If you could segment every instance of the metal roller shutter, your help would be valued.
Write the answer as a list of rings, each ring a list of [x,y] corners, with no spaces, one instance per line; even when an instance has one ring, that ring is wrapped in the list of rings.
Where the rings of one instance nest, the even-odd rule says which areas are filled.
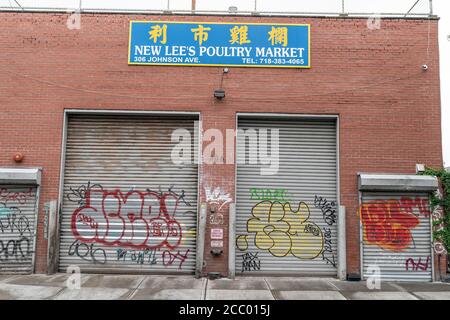
[[[381,280],[386,281],[432,281],[432,268],[431,223],[428,193],[404,193],[382,192],[372,193],[364,192],[362,196],[362,205],[360,211],[361,216],[363,265],[364,279],[376,274],[378,266]]]
[[[241,118],[238,122],[237,179],[236,224],[236,273],[244,274],[299,275],[337,275],[337,155],[336,120],[300,120],[292,118]],[[254,165],[250,161],[250,153],[258,149],[246,136],[252,129],[256,130],[260,142],[265,138],[259,134],[267,128],[267,136],[271,137],[271,130],[279,128],[279,171],[274,175],[261,175],[260,169],[268,166],[260,163]],[[270,155],[270,143],[268,149]]]
[[[64,196],[60,226],[60,270],[65,271],[68,266],[76,265],[86,272],[123,273],[191,273],[195,271],[197,211],[197,181],[198,171],[196,163],[177,165],[171,159],[172,148],[179,143],[170,141],[173,131],[180,128],[186,129],[192,137],[191,141],[182,142],[186,146],[191,145],[192,160],[198,149],[194,120],[191,116],[176,116],[71,115],[68,122],[64,179]]]
[[[0,274],[29,274],[33,272],[34,266],[35,241],[36,235],[36,212],[37,204],[36,187],[32,186],[6,185],[0,185]]]

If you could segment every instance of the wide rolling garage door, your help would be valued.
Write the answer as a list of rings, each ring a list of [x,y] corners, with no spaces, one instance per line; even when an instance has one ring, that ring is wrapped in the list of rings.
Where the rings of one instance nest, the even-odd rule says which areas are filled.
[[[177,117],[173,116],[71,115],[68,122],[64,179],[64,196],[60,226],[60,270],[65,271],[68,266],[75,265],[85,272],[156,273],[192,273],[195,269],[197,213],[197,182],[198,170],[193,158],[198,150],[194,119],[189,116]],[[186,147],[184,155],[192,162],[182,164],[172,161],[171,155],[176,145]],[[176,140],[172,141],[172,132],[180,128],[185,138],[181,144]]]
[[[238,122],[237,179],[236,232],[236,273],[244,274],[305,275],[337,275],[337,144],[335,119],[301,120],[290,118],[250,118],[240,117]],[[270,161],[276,167],[276,156],[265,159],[266,150],[263,144],[267,136],[267,154],[276,149],[276,133],[278,129],[279,161],[278,170],[261,172],[261,168],[269,168]]]
[[[362,245],[364,278],[373,277],[379,274],[381,279],[387,281],[432,281],[432,257],[430,212],[428,194],[424,193],[406,193],[378,192],[374,193],[364,192],[362,198],[361,214],[362,234],[363,238]]]
[[[15,185],[0,185],[0,274],[29,274],[33,272],[33,267],[35,254],[36,222],[36,216],[37,198],[36,193],[37,189],[35,186]]]

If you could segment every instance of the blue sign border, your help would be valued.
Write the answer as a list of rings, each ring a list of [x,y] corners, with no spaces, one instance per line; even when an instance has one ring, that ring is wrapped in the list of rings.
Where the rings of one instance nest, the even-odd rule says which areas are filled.
[[[311,69],[311,24],[274,23],[253,23],[231,22],[219,22],[197,21],[162,21],[130,20],[129,35],[128,58],[128,65],[143,65],[166,66],[183,66],[216,67],[232,67],[255,68],[279,68],[302,69]],[[167,63],[131,62],[132,27],[134,23],[149,23],[154,24],[158,23],[173,24],[193,24],[216,25],[250,25],[273,26],[302,26],[308,28],[308,64],[303,66],[283,65],[259,65],[241,64],[237,65],[233,64],[211,64]]]

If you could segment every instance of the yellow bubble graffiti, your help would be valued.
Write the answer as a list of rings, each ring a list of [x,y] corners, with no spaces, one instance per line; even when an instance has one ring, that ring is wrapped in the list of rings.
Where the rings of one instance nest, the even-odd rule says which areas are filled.
[[[237,237],[236,242],[237,248],[241,251],[246,251],[248,248],[248,244],[247,237],[249,236],[245,235],[241,235]]]
[[[264,201],[256,205],[252,211],[252,216],[247,223],[247,231],[250,233],[255,233],[255,244],[258,249],[269,251],[274,257],[284,257],[290,254],[300,259],[314,259],[322,253],[324,243],[323,234],[319,226],[314,223],[309,221],[310,213],[310,209],[306,203],[300,202],[295,212],[289,204],[283,204],[279,202]],[[247,237],[245,241],[246,246],[240,245],[241,236],[237,239],[238,247],[241,251],[247,250],[242,248],[248,248]]]

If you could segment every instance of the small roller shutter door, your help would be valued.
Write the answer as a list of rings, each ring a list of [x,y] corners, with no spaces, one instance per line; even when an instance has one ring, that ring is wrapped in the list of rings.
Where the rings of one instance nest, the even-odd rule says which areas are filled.
[[[30,274],[34,272],[33,268],[35,252],[36,224],[36,220],[37,198],[36,193],[37,189],[35,186],[13,185],[0,185],[0,274]]]
[[[238,148],[236,224],[236,273],[262,275],[337,275],[337,181],[336,120],[300,120],[273,118],[241,118],[238,123]],[[270,144],[273,129],[279,129],[279,171],[273,175],[261,175],[261,168],[267,168],[267,164],[251,163],[251,153],[260,151],[265,129],[269,140],[268,153],[270,154]],[[258,136],[259,146],[247,138],[254,133]]]
[[[362,239],[363,265],[364,279],[379,273],[383,281],[432,281],[432,264],[431,225],[428,193],[406,193],[378,192],[374,193],[364,192],[362,198],[362,205],[360,210],[362,229]]]
[[[175,165],[171,158],[172,149],[178,142],[172,142],[171,136],[175,129],[184,128],[193,138],[183,144],[190,147],[192,157],[198,151],[195,132],[194,118],[187,116],[154,116],[96,115],[71,115],[68,122],[64,179],[64,192],[60,228],[60,270],[64,272],[69,265],[78,265],[84,272],[123,273],[192,273],[195,269],[197,213],[197,181],[198,171],[196,163]]]

